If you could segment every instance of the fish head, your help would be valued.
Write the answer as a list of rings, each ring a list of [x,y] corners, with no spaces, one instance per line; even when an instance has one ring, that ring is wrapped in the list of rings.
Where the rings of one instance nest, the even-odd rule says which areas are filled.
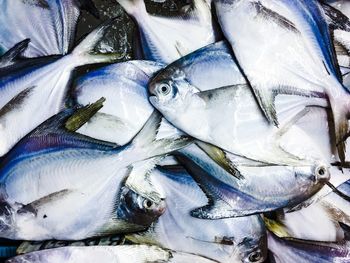
[[[117,208],[117,218],[134,225],[138,225],[142,230],[148,227],[162,215],[165,211],[166,207],[165,200],[161,199],[157,202],[147,198],[135,192],[127,187],[123,187],[121,191],[120,199],[119,204]]]
[[[179,114],[179,111],[185,111],[193,105],[193,94],[199,91],[197,88],[192,85],[186,80],[186,75],[180,72],[178,72],[172,76],[163,74],[158,75],[149,83],[150,100],[151,104],[167,117],[176,115],[176,113]]]

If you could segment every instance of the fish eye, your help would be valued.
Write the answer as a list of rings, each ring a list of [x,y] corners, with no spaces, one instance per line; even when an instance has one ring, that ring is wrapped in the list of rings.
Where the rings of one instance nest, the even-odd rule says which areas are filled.
[[[149,209],[153,206],[153,202],[151,200],[145,199],[143,202],[143,206],[145,209]]]
[[[163,83],[164,84],[160,84],[158,87],[158,90],[161,94],[165,96],[169,94],[171,90],[171,86],[169,84]]]
[[[249,258],[248,258],[250,262],[257,262],[261,260],[262,256],[262,254],[260,252],[256,251],[254,252],[252,252],[249,256]]]
[[[321,179],[327,179],[328,177],[328,172],[326,167],[322,165],[321,165],[317,167],[315,171],[316,178]]]

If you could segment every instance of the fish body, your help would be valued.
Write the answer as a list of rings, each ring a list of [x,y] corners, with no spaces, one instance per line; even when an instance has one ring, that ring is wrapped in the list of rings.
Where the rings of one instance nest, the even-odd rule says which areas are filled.
[[[4,155],[24,136],[44,121],[60,111],[64,107],[65,100],[67,96],[68,86],[74,68],[82,65],[114,61],[118,56],[114,54],[91,54],[92,50],[110,25],[110,22],[101,25],[92,32],[69,54],[59,57],[51,57],[47,60],[42,58],[36,59],[31,59],[27,62],[11,65],[1,69],[0,78],[0,106],[1,110],[0,117],[0,155]]]
[[[138,243],[155,244],[168,249],[200,255],[221,262],[251,262],[247,260],[254,256],[257,262],[263,262],[266,257],[266,253],[265,233],[264,226],[259,215],[237,218],[214,220],[205,220],[192,217],[190,211],[207,201],[207,198],[195,181],[182,169],[171,171],[163,169],[157,170],[152,171],[151,178],[154,187],[165,194],[167,208],[163,215],[145,232],[127,235],[126,238]]]
[[[280,208],[294,206],[307,199],[319,191],[330,178],[327,166],[323,164],[318,164],[307,166],[296,167],[288,166],[236,166],[235,169],[241,175],[241,179],[237,179],[223,169],[202,151],[192,144],[191,146],[184,149],[179,150],[180,157],[179,161],[190,173],[205,192],[210,201],[206,205],[191,211],[192,216],[204,219],[213,219],[244,216],[277,210]]]
[[[349,243],[346,239],[340,242],[322,242],[301,240],[289,238],[280,238],[270,232],[268,235],[269,249],[272,253],[272,257],[275,262],[287,263],[298,262],[318,262],[322,263],[333,262],[348,262],[350,255],[349,247]]]
[[[292,126],[308,115],[306,111],[311,111],[314,116],[322,115],[321,125],[313,131],[318,138],[322,137],[322,141],[329,142],[327,119],[326,114],[316,113],[310,109],[304,110],[309,100],[313,100],[315,104],[320,104],[327,107],[327,101],[318,93],[305,93],[304,101],[296,96],[281,95],[276,98],[276,109],[281,120],[280,129],[269,124],[266,120],[255,100],[254,96],[239,70],[231,55],[225,42],[220,42],[208,46],[189,55],[173,63],[158,73],[151,81],[149,88],[151,94],[150,101],[165,117],[172,124],[193,137],[221,148],[226,151],[250,159],[271,164],[279,164],[288,165],[306,163],[308,158],[329,159],[332,154],[330,148],[320,151],[317,145],[320,140],[315,140],[314,150],[303,151],[303,153],[294,154],[296,149],[306,148],[305,140],[311,141],[312,136],[308,137],[301,127],[291,131]],[[285,148],[284,137],[288,141],[289,146]],[[292,145],[301,143],[301,138],[306,138],[300,146]],[[287,135],[288,131],[299,134]]]
[[[7,50],[11,48],[17,43],[27,38],[31,40],[29,46],[25,51],[23,55],[26,57],[37,57],[53,55],[64,55],[70,52],[74,41],[77,22],[82,8],[87,10],[98,17],[98,11],[91,0],[56,0],[52,1],[42,0],[25,1],[17,0],[13,1],[9,0],[0,0],[0,35],[2,36],[0,40],[0,49]]]
[[[140,45],[139,49],[141,54],[137,59],[142,59],[151,60],[163,63],[168,64],[181,57],[208,44],[216,42],[218,38],[212,16],[210,5],[206,0],[194,0],[194,5],[192,10],[188,10],[183,16],[171,18],[166,18],[148,14],[143,0],[132,1],[126,0],[118,0],[127,13],[134,18],[138,26],[139,40]]]
[[[286,93],[295,94],[296,89],[324,92],[329,98],[335,123],[335,129],[338,146],[339,159],[345,160],[344,151],[345,145],[341,141],[348,128],[347,113],[349,109],[349,92],[342,84],[341,74],[337,65],[329,29],[324,12],[321,5],[318,1],[298,1],[290,0],[276,1],[272,0],[258,1],[230,0],[232,1],[218,0],[214,2],[217,12],[220,24],[225,36],[229,41],[240,65],[249,82],[262,109],[269,122],[278,125],[280,120],[277,116],[274,104],[275,94],[286,92],[286,87],[291,90]],[[256,48],[256,43],[259,43],[259,48]]]
[[[60,263],[64,262],[69,263],[92,263],[99,262],[103,263],[118,262],[144,263],[153,262],[171,262],[176,263],[187,262],[210,263],[216,262],[195,255],[166,250],[155,246],[139,245],[124,245],[120,246],[104,246],[82,247],[66,247],[44,250],[18,256],[6,261],[8,263]]]
[[[151,205],[142,197],[122,186],[123,182],[132,169],[132,164],[142,160],[168,152],[165,148],[169,149],[178,144],[173,140],[154,140],[160,117],[156,112],[145,125],[143,129],[131,144],[122,147],[118,147],[80,135],[69,132],[62,128],[66,119],[72,115],[70,109],[48,120],[26,137],[2,159],[1,180],[2,211],[1,216],[4,220],[0,232],[0,236],[12,239],[41,240],[50,239],[69,240],[79,240],[89,237],[129,231],[141,230],[147,227],[154,218],[164,213],[164,201],[155,207]]]
[[[150,77],[162,67],[162,65],[154,62],[146,61],[129,61],[107,66],[90,72],[76,80],[73,93],[73,98],[77,104],[84,105],[94,102],[102,96],[106,99],[104,107],[83,126],[78,131],[78,132],[91,137],[123,145],[130,141],[142,127],[152,113],[153,108],[148,101],[147,87]]]

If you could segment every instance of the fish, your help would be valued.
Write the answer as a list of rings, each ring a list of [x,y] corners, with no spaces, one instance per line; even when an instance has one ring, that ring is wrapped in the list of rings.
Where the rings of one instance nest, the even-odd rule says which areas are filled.
[[[146,199],[124,186],[125,179],[133,172],[133,165],[142,161],[144,162],[144,173],[148,172],[148,166],[153,164],[152,158],[166,154],[189,144],[191,141],[188,137],[156,139],[157,132],[161,118],[160,113],[154,112],[141,130],[129,144],[119,147],[114,144],[96,140],[67,130],[64,126],[69,122],[70,126],[79,127],[78,123],[84,123],[84,118],[74,117],[74,109],[68,109],[49,119],[25,137],[5,156],[1,159],[0,192],[1,199],[0,212],[1,223],[0,230],[0,236],[5,238],[18,240],[46,240],[50,239],[65,240],[79,240],[94,236],[121,233],[127,231],[140,231],[148,227],[152,221],[165,212],[164,200],[157,204]],[[87,106],[88,114],[96,109]],[[141,172],[142,165],[137,165],[137,171]],[[78,115],[82,116],[85,112],[77,111]]]
[[[281,123],[280,128],[275,127],[267,122],[255,100],[254,96],[239,70],[229,50],[227,42],[219,42],[201,49],[175,62],[158,72],[149,84],[150,97],[149,99],[152,105],[161,112],[166,119],[177,128],[197,139],[218,147],[227,152],[260,162],[281,165],[303,165],[314,161],[309,159],[322,159],[326,161],[332,158],[333,147],[329,143],[328,119],[326,113],[313,113],[317,111],[307,106],[310,100],[317,104],[327,107],[328,103],[320,93],[312,92],[303,94],[304,102],[296,96],[279,95],[276,99],[276,107]],[[297,129],[295,124],[307,118],[309,114],[319,117],[322,124],[315,126],[313,131],[315,138],[313,150],[304,151],[306,146],[314,138],[303,131],[303,127]],[[321,151],[319,146],[321,141],[329,144]],[[301,153],[296,154],[295,149],[304,149]],[[289,143],[289,148],[283,141]],[[301,138],[308,138],[301,142]],[[290,135],[295,132],[299,134]],[[231,70],[235,74],[230,74]]]
[[[23,54],[24,57],[37,57],[53,55],[63,55],[68,54],[71,50],[74,40],[78,18],[82,9],[87,10],[96,17],[99,18],[99,13],[94,3],[90,0],[33,0],[29,1],[15,0],[0,0],[0,50],[8,50],[22,40],[27,39],[31,40],[28,47]]]
[[[287,210],[277,211],[274,220],[281,224],[288,234],[286,236],[300,239],[329,242],[333,242],[342,240],[344,236],[343,230],[339,224],[339,222],[346,224],[350,224],[350,211],[348,207],[350,199],[349,180],[347,180],[339,185],[335,185],[335,190],[331,191],[331,192],[320,197],[309,205],[300,209],[291,211]],[[343,177],[349,177],[349,169],[343,169]]]
[[[80,128],[77,132],[94,138],[123,145],[129,142],[139,131],[153,112],[153,108],[148,100],[147,87],[149,80],[152,75],[163,67],[163,65],[155,62],[147,61],[134,61],[122,62],[110,65],[91,71],[75,80],[72,90],[72,97],[74,104],[85,105],[93,102],[102,96],[107,99],[103,108],[97,113],[84,125]]]
[[[264,262],[267,256],[266,231],[260,215],[256,215],[238,218],[232,218],[216,220],[205,220],[192,217],[190,211],[207,201],[207,197],[198,185],[188,173],[181,166],[177,166],[172,168],[164,168],[158,167],[152,171],[149,177],[153,186],[154,191],[164,194],[167,208],[163,215],[158,218],[146,231],[135,233],[126,233],[125,238],[133,243],[158,245],[164,248],[187,253],[191,253],[211,259],[220,262]]]
[[[39,251],[17,256],[6,261],[6,263],[31,263],[59,263],[63,262],[70,263],[80,263],[99,262],[103,263],[118,262],[142,263],[157,262],[176,262],[180,263],[185,262],[212,263],[217,262],[196,255],[167,250],[156,246],[140,245],[122,245],[120,246],[102,246],[80,247],[65,247],[52,249],[48,249]]]
[[[32,130],[47,119],[57,113],[65,107],[65,102],[68,95],[69,85],[73,71],[77,67],[89,64],[111,62],[120,59],[119,55],[115,53],[105,54],[95,53],[94,49],[96,45],[108,29],[113,24],[113,20],[103,23],[82,40],[75,48],[72,52],[64,56],[53,57],[31,58],[22,62],[0,68],[0,156],[5,154],[22,138]],[[22,51],[22,46],[17,47]]]
[[[131,17],[135,20],[138,27],[138,35],[139,43],[134,50],[140,50],[135,54],[137,59],[141,59],[150,60],[166,64],[168,64],[179,58],[208,44],[213,43],[220,39],[219,34],[213,19],[210,6],[211,1],[201,0],[194,0],[192,8],[188,8],[184,14],[178,17],[164,17],[148,14],[143,0],[129,1],[131,0],[118,0],[118,2]]]
[[[248,1],[240,0],[215,0],[214,4],[219,22],[224,35],[230,43],[236,58],[268,122],[276,126],[280,125],[274,100],[277,94],[284,93],[294,94],[298,90],[323,92],[328,97],[333,116],[335,139],[340,160],[345,163],[345,146],[344,137],[348,131],[349,91],[342,83],[342,76],[337,63],[329,28],[324,10],[318,0],[309,1],[289,0],[278,1],[270,0],[252,0]],[[314,105],[314,101],[308,105]]]
[[[299,262],[318,262],[322,263],[331,262],[348,262],[350,253],[349,248],[349,226],[342,224],[341,225],[346,233],[344,240],[337,242],[324,242],[310,241],[298,239],[290,238],[280,238],[276,235],[271,232],[268,233],[268,239],[269,249],[272,253],[271,254],[272,260],[277,263],[280,262],[286,263]]]
[[[0,68],[4,68],[12,65],[16,63],[21,57],[24,51],[27,49],[30,42],[30,39],[26,39],[20,42],[15,45],[0,57]]]
[[[205,204],[192,210],[191,215],[197,218],[214,220],[222,218],[239,217],[273,211],[285,207],[292,207],[308,199],[316,193],[329,181],[330,177],[329,170],[327,164],[322,163],[318,163],[308,166],[254,166],[237,166],[236,168],[241,176],[239,180],[228,173],[195,145],[192,145],[176,152],[176,156],[178,160],[187,170],[205,193],[209,201]]]

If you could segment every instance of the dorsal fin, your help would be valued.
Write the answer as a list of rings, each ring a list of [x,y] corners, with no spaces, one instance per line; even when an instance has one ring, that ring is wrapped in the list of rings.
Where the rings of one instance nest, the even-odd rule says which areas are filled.
[[[24,51],[28,47],[30,40],[31,39],[26,39],[20,42],[15,45],[4,54],[0,57],[0,68],[2,67],[6,67],[15,63],[16,60],[20,57],[21,57]]]

